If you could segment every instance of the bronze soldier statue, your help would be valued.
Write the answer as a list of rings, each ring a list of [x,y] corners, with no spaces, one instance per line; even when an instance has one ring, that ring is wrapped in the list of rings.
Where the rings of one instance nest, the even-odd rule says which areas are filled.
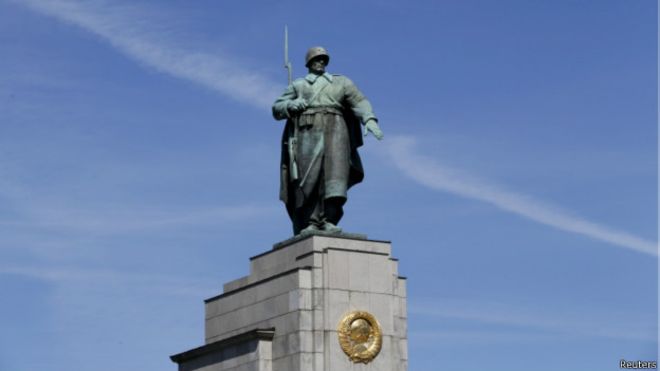
[[[384,137],[370,103],[348,77],[325,72],[331,56],[321,47],[313,47],[307,52],[305,60],[309,73],[303,78],[299,78],[291,83],[273,105],[272,110],[276,120],[287,119],[282,139],[280,198],[285,204],[293,225],[294,234],[307,234],[319,231],[338,234],[341,230],[337,225],[343,214],[343,206],[346,202],[348,189],[363,180],[364,173],[357,149],[363,144],[361,124],[379,140]]]

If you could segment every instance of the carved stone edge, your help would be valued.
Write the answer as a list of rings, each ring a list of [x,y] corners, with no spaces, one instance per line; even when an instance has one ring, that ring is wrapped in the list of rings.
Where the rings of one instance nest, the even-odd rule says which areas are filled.
[[[313,236],[322,236],[327,237],[348,239],[361,240],[368,240],[367,235],[363,234],[356,233],[338,232],[340,233],[333,232],[317,231],[313,231],[304,235],[300,234],[292,237],[277,243],[273,244],[273,250],[277,250],[285,247]]]
[[[256,329],[224,339],[189,350],[185,352],[170,356],[170,359],[174,362],[179,364],[217,351],[230,346],[250,341],[255,339],[262,340],[272,340],[275,333],[275,328],[268,328],[266,329]]]

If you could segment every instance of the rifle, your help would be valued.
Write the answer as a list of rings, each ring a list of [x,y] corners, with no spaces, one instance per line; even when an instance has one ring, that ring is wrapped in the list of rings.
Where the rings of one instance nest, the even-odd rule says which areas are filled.
[[[295,150],[297,139],[297,126],[295,122],[293,122],[294,118],[291,118],[292,122],[290,122],[288,139],[286,144],[288,148],[289,162],[289,173],[291,181],[296,181],[299,177],[297,164],[295,156]],[[288,70],[288,84],[292,85],[292,65],[289,59],[288,52],[288,28],[285,24],[284,35],[284,61],[285,63],[284,67]]]

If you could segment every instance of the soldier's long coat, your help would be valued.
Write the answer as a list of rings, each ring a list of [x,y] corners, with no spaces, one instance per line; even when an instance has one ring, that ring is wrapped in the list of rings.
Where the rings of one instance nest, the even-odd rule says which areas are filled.
[[[273,106],[273,114],[276,119],[287,119],[282,138],[280,184],[280,198],[286,205],[295,229],[296,221],[296,209],[302,207],[308,199],[314,198],[312,192],[318,192],[318,182],[322,182],[324,197],[347,197],[346,192],[350,187],[362,181],[365,176],[358,150],[363,143],[360,121],[365,122],[370,119],[376,119],[368,101],[348,78],[340,75],[330,75],[326,73],[321,76],[311,75],[294,81],[276,101]],[[288,109],[290,102],[301,97],[307,100],[309,106],[302,114],[294,115]],[[297,141],[293,149],[297,162],[299,177],[294,181],[291,176],[291,165],[289,153],[289,144],[295,136]]]

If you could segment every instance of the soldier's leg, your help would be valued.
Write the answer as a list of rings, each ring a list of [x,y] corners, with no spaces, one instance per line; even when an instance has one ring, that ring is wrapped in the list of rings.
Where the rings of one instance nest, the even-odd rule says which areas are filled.
[[[333,121],[331,125],[327,125],[325,134],[326,144],[326,150],[324,160],[324,172],[325,176],[324,181],[325,190],[324,211],[325,222],[323,229],[329,232],[341,232],[340,228],[336,226],[343,215],[343,206],[346,201],[350,168],[350,141],[345,124],[341,116],[334,115],[329,118]]]
[[[324,200],[324,212],[325,220],[330,223],[337,225],[344,214],[343,210],[343,206],[346,201],[346,197],[331,197]]]
[[[298,235],[305,226],[301,220],[301,216],[299,210],[294,207],[296,206],[292,203],[286,204],[286,209],[292,223],[293,233],[294,235]]]
[[[323,205],[324,205],[321,186],[317,185],[305,201],[303,205],[299,210],[300,221],[302,228],[301,233],[307,233],[319,230],[324,222],[324,210]]]
[[[343,205],[346,201],[346,197],[336,196],[328,197],[326,185],[329,183],[325,181],[326,172],[322,169],[318,187],[318,200],[314,215],[313,220],[320,229],[331,232],[339,232],[342,230],[336,226],[343,215]]]
[[[320,114],[315,115],[305,115],[306,125],[298,131],[298,136],[297,156],[302,185],[299,189],[304,200],[299,212],[302,229],[301,233],[318,230],[323,221],[323,172],[322,168],[323,162],[323,154],[324,132]]]
[[[322,169],[318,181],[313,193],[313,207],[310,214],[309,223],[321,227],[325,220],[324,209],[324,199],[325,193],[324,180],[324,174]]]

